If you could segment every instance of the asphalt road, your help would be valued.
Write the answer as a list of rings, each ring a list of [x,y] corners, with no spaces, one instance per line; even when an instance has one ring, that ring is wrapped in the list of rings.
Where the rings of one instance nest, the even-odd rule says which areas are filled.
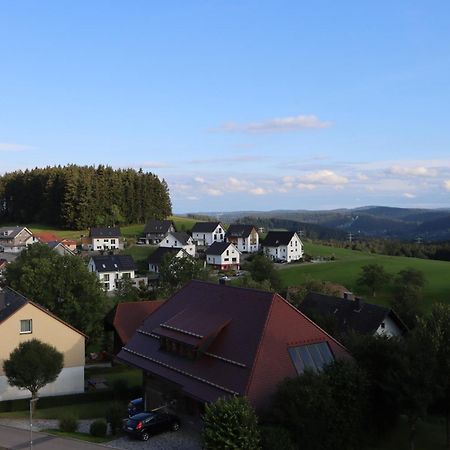
[[[96,450],[105,449],[105,447],[103,446],[91,443],[58,437],[39,432],[33,432],[33,449],[38,450]],[[30,449],[30,431],[0,425],[0,449],[21,450]]]

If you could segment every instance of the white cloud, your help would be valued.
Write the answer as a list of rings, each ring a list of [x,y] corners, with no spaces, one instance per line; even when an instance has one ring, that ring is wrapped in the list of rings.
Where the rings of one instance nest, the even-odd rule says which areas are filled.
[[[194,180],[199,183],[202,184],[203,184],[207,181],[202,177],[195,177]]]
[[[444,180],[443,185],[444,189],[448,191],[450,191],[450,179],[446,180]]]
[[[303,176],[301,181],[304,181],[308,184],[319,184],[326,185],[341,186],[348,183],[348,178],[337,174],[333,171],[329,170],[317,170],[319,171],[309,173]]]
[[[205,192],[209,195],[212,196],[222,196],[223,194],[224,193],[220,190],[215,188],[207,188]]]
[[[249,190],[249,191],[251,194],[260,196],[261,195],[265,195],[269,192],[265,189],[260,187],[256,187]]]
[[[324,121],[313,115],[299,115],[297,116],[293,116],[281,118],[274,118],[259,122],[255,122],[240,124],[233,122],[226,123],[211,131],[228,132],[259,133],[266,133],[289,132],[307,129],[322,129],[330,127],[332,123],[328,121]]]
[[[300,184],[297,185],[298,189],[303,190],[312,190],[316,188],[317,187],[313,184],[298,183]]]
[[[198,197],[194,196],[187,196],[186,198],[189,200],[193,201],[198,200]]]
[[[403,197],[410,199],[416,198],[416,195],[412,193],[407,192],[403,194]]]
[[[389,169],[389,173],[396,175],[404,176],[423,177],[434,177],[437,175],[437,171],[435,169],[423,166],[408,167],[402,166],[393,166]]]
[[[32,150],[35,148],[34,147],[26,145],[13,143],[0,143],[0,152],[20,152],[25,151]]]

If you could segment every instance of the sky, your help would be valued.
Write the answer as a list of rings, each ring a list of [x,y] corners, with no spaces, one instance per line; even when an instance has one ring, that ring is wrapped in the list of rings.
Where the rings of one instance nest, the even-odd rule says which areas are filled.
[[[167,180],[175,213],[219,211],[291,209],[327,209],[373,205],[431,208],[450,207],[450,1],[340,1],[266,0],[92,1],[0,0],[0,173],[58,164],[109,165],[115,168],[142,168]]]

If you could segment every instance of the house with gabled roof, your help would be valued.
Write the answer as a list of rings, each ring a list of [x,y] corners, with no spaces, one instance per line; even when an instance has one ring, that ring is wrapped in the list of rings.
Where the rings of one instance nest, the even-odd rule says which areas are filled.
[[[269,231],[262,244],[264,253],[266,256],[275,261],[279,261],[290,262],[300,260],[303,256],[304,251],[303,248],[303,244],[296,232],[292,231]]]
[[[155,300],[153,301],[145,301],[125,302],[117,304],[106,316],[104,322],[106,331],[113,331],[113,353],[116,354],[120,351],[123,346],[126,345],[147,317],[165,302]]]
[[[144,395],[146,409],[152,409],[173,401],[177,408],[196,414],[202,412],[205,403],[214,402],[220,397],[237,395],[247,397],[254,407],[260,411],[267,407],[279,383],[287,377],[295,377],[307,369],[318,371],[335,359],[350,357],[344,347],[279,295],[275,293],[198,281],[192,281],[167,300],[154,312],[150,314],[117,356],[119,360],[142,370],[144,375]]]
[[[75,256],[75,253],[68,247],[62,242],[58,241],[52,241],[47,243],[48,247],[49,247],[54,251],[61,256]]]
[[[170,220],[156,220],[152,219],[147,222],[145,226],[143,235],[139,242],[147,244],[159,244],[166,235],[171,232],[175,232],[176,230],[174,223]]]
[[[242,253],[254,253],[259,251],[259,235],[256,229],[253,225],[235,224],[231,224],[228,229],[225,236],[227,242],[233,243],[238,250]]]
[[[192,236],[197,245],[202,246],[209,246],[216,242],[223,242],[225,239],[225,229],[220,222],[197,222],[192,229]]]
[[[19,226],[6,226],[4,227],[0,227],[0,252],[15,253],[19,253],[30,245],[37,242],[36,238],[33,234],[27,227]]]
[[[120,227],[92,227],[89,231],[89,237],[86,239],[82,239],[82,249],[85,250],[101,251],[104,250],[114,250],[123,249],[123,245],[121,232]]]
[[[319,317],[327,320],[335,331],[337,336],[353,333],[367,335],[402,336],[409,330],[393,309],[382,306],[368,303],[350,293],[344,294],[344,298],[341,298],[314,292],[310,292],[305,297],[303,301],[299,306],[299,310],[312,319],[319,320]]]
[[[240,266],[240,253],[238,249],[231,243],[227,242],[214,242],[205,252],[207,265],[212,266],[220,270],[239,270]]]
[[[88,264],[88,270],[95,273],[106,292],[110,292],[113,291],[119,287],[121,281],[128,280],[134,282],[136,267],[133,257],[130,255],[99,255],[97,256],[92,256]]]
[[[196,248],[195,243],[192,237],[185,232],[170,232],[159,242],[159,247],[180,248],[184,250],[188,254],[194,258],[196,253]]]
[[[85,341],[87,337],[81,332],[62,320],[40,305],[28,299],[19,293],[9,288],[4,288],[0,293],[0,401],[29,397],[30,393],[26,390],[20,390],[9,385],[3,371],[3,361],[9,358],[12,351],[21,343],[35,338],[53,346],[64,355],[64,366],[57,379],[43,388],[39,392],[40,397],[45,396],[84,393]]]
[[[148,268],[150,272],[159,273],[161,265],[166,258],[181,258],[189,256],[184,249],[179,248],[165,247],[158,247],[148,258]]]

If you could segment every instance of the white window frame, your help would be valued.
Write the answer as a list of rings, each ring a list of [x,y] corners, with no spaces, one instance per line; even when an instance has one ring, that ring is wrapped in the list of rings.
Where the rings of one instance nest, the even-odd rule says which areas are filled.
[[[20,322],[20,334],[31,334],[33,329],[32,323],[32,319],[21,319]],[[22,330],[22,324],[28,322],[29,326],[29,330]]]

